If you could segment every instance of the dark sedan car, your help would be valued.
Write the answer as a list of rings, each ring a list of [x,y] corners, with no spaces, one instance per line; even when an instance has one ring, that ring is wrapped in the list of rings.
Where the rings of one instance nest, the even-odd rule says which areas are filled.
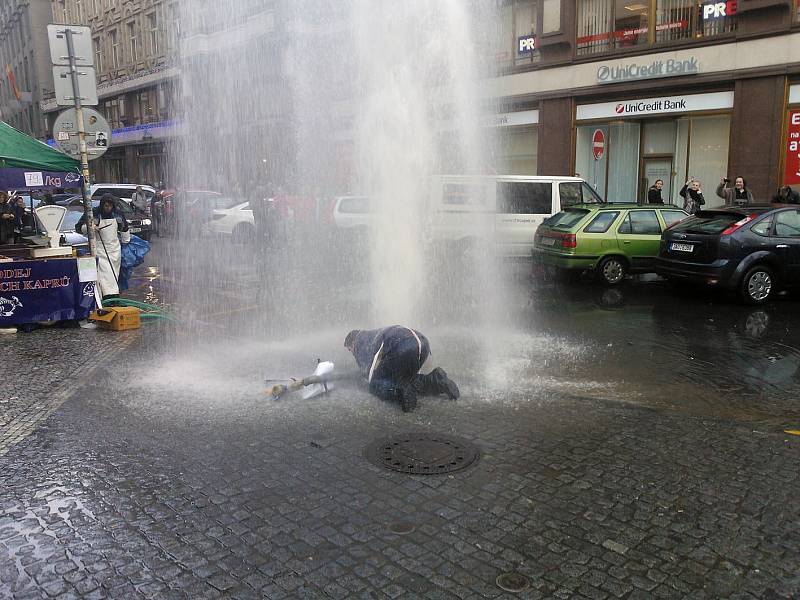
[[[666,230],[662,236],[656,267],[659,274],[673,281],[688,281],[702,283],[738,292],[744,301],[753,304],[760,304],[769,300],[776,290],[800,286],[800,206],[774,204],[769,206],[727,207],[704,210]]]

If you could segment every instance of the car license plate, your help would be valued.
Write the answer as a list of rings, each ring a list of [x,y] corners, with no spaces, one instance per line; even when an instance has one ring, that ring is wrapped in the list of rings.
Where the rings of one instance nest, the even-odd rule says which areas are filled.
[[[694,245],[690,244],[676,243],[672,243],[670,246],[670,250],[674,251],[685,252],[689,252],[689,253],[693,252]]]
[[[554,238],[544,237],[546,238],[542,238],[542,244],[548,246],[552,246],[554,245],[556,240]]]
[[[138,233],[142,231],[142,229],[140,228],[131,227],[130,230],[131,233]]]

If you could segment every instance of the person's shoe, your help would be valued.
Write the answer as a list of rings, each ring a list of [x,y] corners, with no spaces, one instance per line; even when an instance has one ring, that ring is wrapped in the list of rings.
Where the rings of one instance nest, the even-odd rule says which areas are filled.
[[[437,393],[446,394],[450,400],[457,400],[460,396],[460,391],[456,383],[449,378],[444,370],[438,367],[431,372],[430,376],[436,389]]]
[[[406,413],[415,411],[417,405],[417,395],[416,390],[413,385],[408,385],[403,388],[400,399],[402,411]]]

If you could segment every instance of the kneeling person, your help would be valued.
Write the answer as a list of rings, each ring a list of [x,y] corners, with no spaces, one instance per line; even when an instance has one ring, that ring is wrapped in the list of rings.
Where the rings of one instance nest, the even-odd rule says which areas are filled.
[[[452,400],[458,399],[460,393],[458,387],[446,374],[444,370],[438,367],[425,376],[418,373],[431,352],[427,338],[419,332],[403,326],[391,326],[374,330],[353,330],[347,334],[344,345],[353,354],[362,373],[368,382],[370,392],[383,400],[399,402],[404,412],[414,411],[417,404],[417,393],[424,396],[445,394]]]

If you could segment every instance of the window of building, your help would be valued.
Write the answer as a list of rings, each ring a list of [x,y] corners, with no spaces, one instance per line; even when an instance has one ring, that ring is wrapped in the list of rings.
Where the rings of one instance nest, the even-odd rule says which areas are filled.
[[[101,45],[101,39],[102,38],[98,37],[93,38],[93,42],[95,58],[95,66],[97,73],[102,73],[103,69],[103,64],[102,57],[103,57]]]
[[[101,12],[100,0],[92,0],[93,10],[93,12],[94,16],[98,16],[102,13]]]
[[[82,23],[84,14],[82,0],[74,0],[75,18],[76,23]]]
[[[505,66],[522,65],[534,63],[540,61],[540,53],[537,46],[537,18],[539,7],[539,0],[515,0],[504,4],[500,9],[499,20],[499,33],[494,53],[499,64]]]
[[[736,27],[736,3],[700,2],[696,0],[578,0],[578,27],[576,43],[579,55],[610,51],[633,46],[718,35],[734,31]]]
[[[557,32],[561,30],[561,0],[543,0],[543,8],[542,31],[543,34]]]
[[[135,22],[129,22],[127,25],[127,30],[129,42],[129,54],[131,63],[135,63],[139,59],[138,50],[138,42],[137,35],[136,26]]]
[[[121,120],[121,98],[117,97],[106,101],[104,104],[104,114],[109,123],[110,127],[113,129],[117,129],[123,126]]]
[[[173,3],[168,6],[168,29],[169,33],[168,38],[168,44],[170,49],[175,50],[177,49],[180,32],[180,15],[178,3]]]
[[[59,20],[63,23],[67,23],[67,13],[66,0],[58,0],[55,18]]]
[[[538,159],[538,131],[536,127],[514,127],[499,128],[496,134],[497,150],[491,154],[496,157],[495,172],[506,174],[523,175],[536,175]]]
[[[149,123],[157,121],[158,108],[157,105],[157,97],[155,89],[151,89],[136,93],[134,97],[133,112],[134,124],[140,124]]]
[[[154,11],[146,15],[146,20],[149,37],[150,53],[157,56],[160,52],[158,25],[157,13]]]
[[[120,64],[120,53],[118,33],[116,29],[111,29],[113,30],[109,30],[109,39],[111,47],[111,65],[113,69],[119,68]]]

